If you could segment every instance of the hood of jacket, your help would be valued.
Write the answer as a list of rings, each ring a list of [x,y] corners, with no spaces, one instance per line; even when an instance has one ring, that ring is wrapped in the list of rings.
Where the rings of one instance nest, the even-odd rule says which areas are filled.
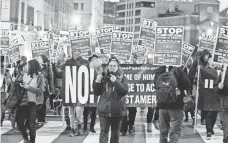
[[[207,50],[206,49],[204,50],[200,53],[200,57],[199,58],[201,63],[205,68],[208,64],[208,60],[207,62],[204,61],[204,57],[205,55],[209,55],[209,59],[210,58],[212,57],[211,53]]]

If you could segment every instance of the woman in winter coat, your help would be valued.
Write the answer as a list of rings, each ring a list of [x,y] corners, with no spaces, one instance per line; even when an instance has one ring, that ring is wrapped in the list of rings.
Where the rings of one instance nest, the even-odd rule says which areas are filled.
[[[21,81],[20,86],[22,87],[20,91],[19,103],[18,112],[18,126],[21,133],[24,139],[24,143],[35,143],[36,131],[35,123],[36,119],[37,111],[36,105],[42,103],[43,101],[43,97],[44,85],[45,83],[43,75],[39,74],[38,71],[40,70],[40,66],[37,60],[29,60],[27,69],[28,73],[23,75],[23,81]],[[28,136],[25,125],[25,120],[27,120],[30,137],[30,141],[29,142]]]
[[[104,74],[102,75],[98,75],[93,85],[94,93],[96,96],[100,96],[100,98],[97,109],[98,109],[98,113],[100,118],[100,131],[101,129],[99,141],[101,143],[108,143],[108,139],[109,129],[111,125],[111,138],[110,142],[115,143],[119,143],[119,135],[121,124],[121,122],[124,116],[126,116],[127,112],[127,107],[125,101],[125,96],[128,92],[127,78],[123,76],[123,72],[120,70],[118,58],[113,57],[109,59],[109,60],[107,68]]]
[[[50,94],[54,92],[54,81],[52,68],[47,57],[44,55],[40,55],[37,60],[38,60],[39,63],[41,68],[40,73],[44,75],[45,81],[45,90],[43,94],[44,94],[44,98],[43,103],[38,105],[37,108],[38,125],[42,125],[41,126],[45,123],[46,109],[46,102],[48,98],[51,99],[50,102],[51,108],[54,112],[53,107],[53,103],[52,98],[49,97],[51,96]]]

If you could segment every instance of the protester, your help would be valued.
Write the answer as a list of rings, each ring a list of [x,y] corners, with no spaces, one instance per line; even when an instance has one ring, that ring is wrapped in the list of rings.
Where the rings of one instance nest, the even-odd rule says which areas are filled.
[[[160,139],[160,143],[167,143],[168,141],[168,134],[170,139],[169,141],[170,143],[179,142],[179,140],[181,136],[181,127],[183,120],[183,98],[185,94],[184,90],[188,90],[190,86],[190,84],[188,78],[182,69],[182,68],[169,67],[168,72],[166,72],[166,68],[167,67],[163,66],[157,69],[155,76],[155,85],[157,100],[157,106],[159,109],[159,119]]]
[[[188,76],[190,81],[191,87],[190,85],[191,89],[193,89],[193,85],[196,85],[197,84],[196,80],[197,82],[197,68],[199,64],[201,68],[202,67],[206,68],[209,67],[209,60],[211,57],[211,55],[209,51],[208,50],[204,50],[198,55],[200,56],[196,58],[191,67],[189,71],[189,72]],[[205,114],[207,113],[202,110],[201,113],[201,125],[205,125]]]
[[[38,73],[40,69],[40,64],[36,61],[38,60],[31,60],[28,62],[28,66],[27,71],[29,73],[23,75],[23,81],[21,81],[20,86],[22,87],[20,93],[18,112],[18,125],[19,129],[22,134],[24,141],[24,143],[35,143],[36,132],[35,123],[37,113],[36,104],[39,104],[43,102],[43,93],[45,84],[45,80],[43,75]],[[28,136],[25,125],[25,120],[29,121],[28,122],[28,127],[30,136],[30,140],[29,142]]]
[[[84,107],[83,115],[84,119],[84,126],[83,128],[85,133],[87,131],[88,117],[89,112],[91,111],[91,113],[90,118],[91,116],[90,130],[92,133],[96,133],[95,129],[94,128],[96,120],[96,114],[97,108],[95,107]],[[89,57],[89,62],[96,60],[98,57],[97,55],[91,55],[93,56]]]
[[[105,76],[99,75],[97,75],[96,79],[94,82],[93,87],[94,91],[94,95],[99,96],[100,96],[100,99],[98,105],[98,112],[100,119],[100,131],[101,129],[99,140],[100,143],[108,143],[108,137],[110,125],[111,127],[111,137],[110,142],[115,143],[119,143],[119,133],[123,116],[126,116],[127,110],[127,109],[124,96],[128,93],[128,88],[127,81],[126,77],[123,76],[123,71],[120,70],[118,58],[113,57],[109,59],[109,60],[107,68],[105,71]]]
[[[186,65],[186,67],[184,67],[184,71],[186,75],[188,75],[191,67],[193,63],[193,59],[190,57]],[[193,108],[187,111],[185,111],[185,118],[184,122],[188,122],[189,117],[188,119],[188,113],[192,114],[191,115],[192,120],[193,118],[193,125],[194,123],[194,109]],[[192,94],[192,90],[191,87],[189,93]]]
[[[222,81],[222,72],[220,76],[218,76],[217,80],[215,82],[214,86],[215,90],[219,95],[220,96],[221,108],[222,108],[219,114],[220,118],[220,119],[222,122],[223,138],[223,143],[228,143],[228,69],[225,74],[224,83],[220,82]]]
[[[45,124],[46,111],[46,103],[47,99],[51,96],[50,94],[54,92],[53,73],[53,72],[48,59],[45,55],[40,55],[37,60],[39,63],[41,68],[40,73],[44,75],[45,81],[45,89],[44,94],[43,92],[44,98],[43,103],[37,106],[37,111],[38,125],[43,126],[41,125]],[[51,101],[50,103],[52,103]]]
[[[155,129],[159,129],[158,121],[159,119],[159,108],[156,108],[148,107],[147,118],[147,132],[150,133],[152,132],[152,122],[153,124],[155,128]]]
[[[71,127],[71,133],[68,135],[71,137],[82,134],[82,127],[81,125],[83,121],[82,122],[83,110],[85,108],[78,106],[72,105],[68,107],[69,109],[69,115]],[[64,86],[65,80],[65,66],[69,66],[67,65],[74,66],[79,66],[88,64],[88,62],[80,57],[80,52],[76,49],[72,49],[72,58],[67,60],[64,66],[64,68],[62,74],[62,81]],[[65,87],[62,87],[61,90],[61,98],[63,99],[65,92]]]

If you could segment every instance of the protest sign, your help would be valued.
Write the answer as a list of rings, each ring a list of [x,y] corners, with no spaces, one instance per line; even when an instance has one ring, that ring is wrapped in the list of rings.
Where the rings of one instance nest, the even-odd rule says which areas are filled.
[[[20,54],[19,45],[14,45],[16,46],[12,46],[9,51],[9,58],[11,62],[12,63],[16,61],[20,60]]]
[[[124,72],[124,76],[128,79],[128,83],[129,91],[126,97],[126,102],[129,108],[130,107],[139,107],[141,106],[152,107],[156,105],[156,97],[155,93],[154,84],[155,70],[158,68],[151,65],[124,64],[126,65],[121,65],[121,67]],[[66,105],[92,106],[96,106],[99,101],[99,96],[94,96],[93,91],[93,82],[95,75],[95,74],[94,70],[86,66],[82,66],[78,67],[70,65],[66,65],[65,68],[65,80],[63,81],[64,93],[65,96],[63,100],[63,104]]]
[[[220,109],[220,98],[217,94],[214,89],[214,83],[218,76],[219,72],[211,68],[201,68],[200,73],[200,81],[198,87],[199,85],[199,93],[198,108],[199,110],[210,111],[219,111]]]
[[[111,40],[111,35],[113,31],[120,31],[120,27],[121,28],[118,24],[117,26],[110,26],[104,27],[97,29],[96,28],[96,32],[98,43],[98,45],[100,49],[101,54],[110,54]]]
[[[216,35],[214,34],[209,34],[205,32],[203,32],[200,37],[199,44],[199,46],[198,51],[202,51],[206,49],[206,50],[210,51],[211,55],[212,54],[216,44]]]
[[[49,41],[42,41],[38,42],[33,42],[31,43],[32,57],[35,58],[36,58],[40,55],[44,55],[48,57],[50,57],[49,45]]]
[[[73,31],[69,32],[69,34],[71,41],[71,46],[72,50],[77,50],[81,53],[80,55],[84,57],[88,57],[91,56],[92,52],[91,43],[91,38],[90,34],[88,30],[76,30],[78,31]]]
[[[132,54],[136,55],[137,56],[137,60],[143,60],[145,57],[145,55],[147,51],[145,46],[138,45],[134,45],[136,46],[133,46],[132,50]]]
[[[153,43],[155,40],[155,30],[157,29],[154,29],[158,26],[158,22],[157,22],[153,20],[146,19],[142,19],[140,30],[140,35],[139,33],[140,38],[146,41],[146,42]]]
[[[131,53],[133,42],[133,33],[128,32],[116,31],[117,32],[113,32],[112,35],[111,52],[112,55],[118,57],[119,60],[129,60]]]
[[[9,50],[9,30],[5,29],[1,29],[1,36],[0,34],[1,40],[1,50],[5,49],[3,50]]]
[[[222,26],[224,27],[220,27],[218,30],[218,35],[216,47],[213,53],[213,57],[212,58],[214,62],[222,63],[227,61],[228,59],[228,26]]]
[[[183,27],[169,26],[165,26],[161,27],[157,27],[156,30],[155,50],[155,52],[153,61],[155,66],[156,65],[163,66],[161,65],[168,66],[180,66],[182,63],[182,49],[183,43],[184,29]]]
[[[185,67],[189,59],[192,55],[194,51],[195,47],[185,42],[183,42],[182,57],[182,65]]]

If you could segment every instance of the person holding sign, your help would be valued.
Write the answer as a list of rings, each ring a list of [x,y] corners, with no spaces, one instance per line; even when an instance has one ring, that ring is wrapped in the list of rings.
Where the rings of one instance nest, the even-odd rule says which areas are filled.
[[[228,67],[226,65],[224,68],[223,74],[222,72],[220,76],[219,75],[216,81],[215,82],[214,87],[215,91],[219,94],[220,97],[221,107],[222,108],[219,114],[220,116],[220,120],[222,121],[223,137],[224,135],[223,142],[224,143],[228,143],[228,72],[226,68]]]
[[[209,51],[205,49],[206,50],[203,50],[200,54],[200,56],[196,58],[196,59],[193,63],[189,71],[188,75],[190,82],[191,86],[191,90],[192,90],[195,85],[196,87],[197,72],[197,68],[199,64],[201,68],[202,67],[206,68],[209,67],[209,60],[212,56]],[[206,113],[205,111],[201,111],[201,125],[205,125],[205,123],[204,118],[205,120]],[[191,94],[192,91],[190,91]]]
[[[127,112],[127,107],[125,101],[125,96],[128,92],[128,89],[127,78],[123,76],[123,72],[120,70],[118,58],[113,57],[109,59],[108,65],[105,71],[104,76],[100,74],[96,78],[93,84],[94,95],[96,96],[100,96],[100,99],[98,105],[98,113],[100,117],[100,128],[101,130],[99,139],[99,143],[108,143],[109,129],[111,126],[111,137],[110,142],[115,143],[119,143],[119,138],[121,123],[124,116],[126,116]]]

